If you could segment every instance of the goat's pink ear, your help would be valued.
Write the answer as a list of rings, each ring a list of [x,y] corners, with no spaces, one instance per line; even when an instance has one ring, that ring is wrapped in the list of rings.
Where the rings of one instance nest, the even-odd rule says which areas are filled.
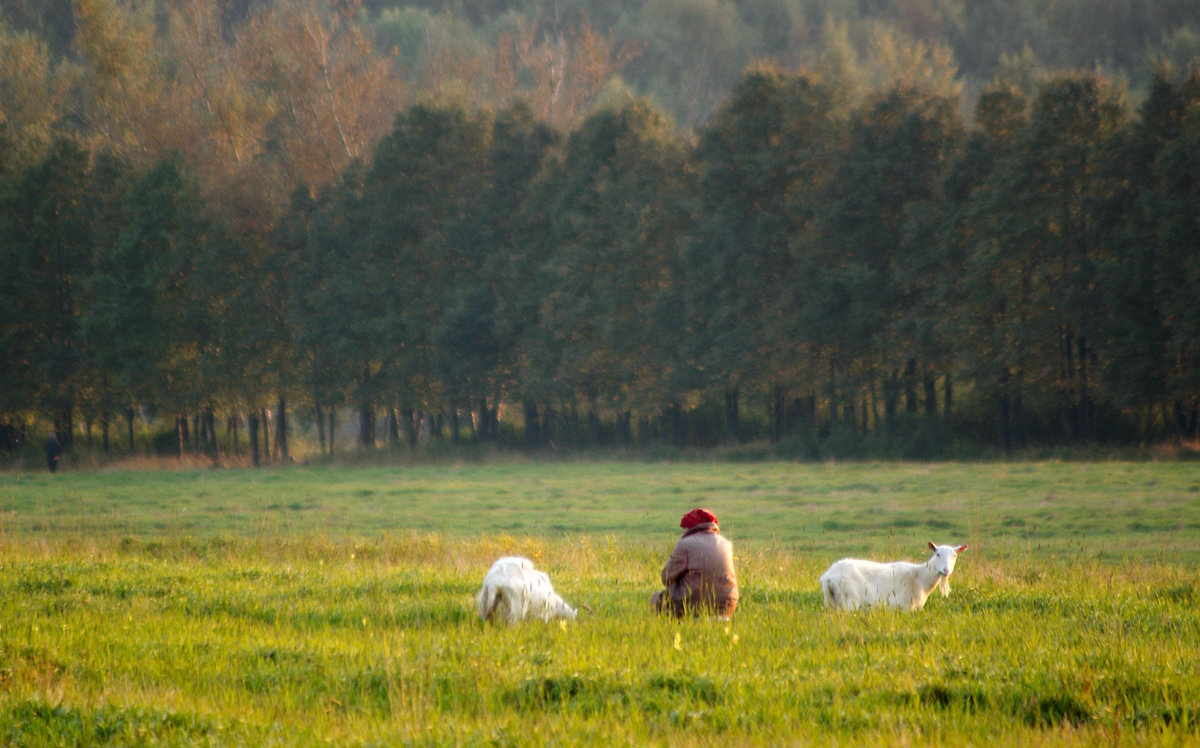
[[[967,550],[968,546],[964,544],[964,545],[960,546],[956,549],[956,553],[961,553]]]
[[[929,541],[928,543],[928,547],[932,550],[936,551],[937,550],[937,546],[932,542],[934,541]]]

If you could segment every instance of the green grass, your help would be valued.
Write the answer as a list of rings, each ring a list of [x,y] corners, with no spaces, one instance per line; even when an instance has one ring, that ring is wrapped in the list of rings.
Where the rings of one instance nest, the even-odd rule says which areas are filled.
[[[1200,467],[1181,463],[1053,463],[954,465],[643,464],[580,462],[259,471],[166,471],[0,475],[0,744],[7,745],[575,745],[879,745],[1172,745],[1200,743]],[[734,546],[744,597],[734,621],[667,621],[648,615],[647,603],[683,512],[698,503],[714,508]],[[829,563],[844,555],[919,559],[928,540],[971,544],[958,563],[951,598],[933,597],[921,613],[832,614],[822,609],[816,579]],[[570,625],[483,626],[475,619],[472,597],[491,559],[512,551],[533,557],[568,600],[590,604],[596,613]]]

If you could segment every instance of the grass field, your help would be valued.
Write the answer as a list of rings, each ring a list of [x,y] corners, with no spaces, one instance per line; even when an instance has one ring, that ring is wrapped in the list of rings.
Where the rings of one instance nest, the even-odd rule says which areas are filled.
[[[0,474],[0,745],[881,745],[1200,745],[1200,465],[1178,462],[802,465],[779,463],[520,462],[360,469],[202,470]],[[732,622],[657,620],[645,606],[685,511],[700,503],[715,510],[735,547],[743,602]],[[822,609],[816,578],[841,556],[922,559],[926,540],[970,544],[955,572],[951,598],[934,597],[921,613],[833,614]],[[481,626],[471,598],[492,558],[509,552],[527,554],[549,573],[563,596],[596,611],[571,625]]]

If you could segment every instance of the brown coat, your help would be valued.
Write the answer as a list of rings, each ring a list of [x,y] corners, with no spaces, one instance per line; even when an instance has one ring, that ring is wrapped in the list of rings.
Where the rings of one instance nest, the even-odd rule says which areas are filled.
[[[732,616],[739,599],[739,590],[733,563],[732,544],[722,536],[716,523],[701,523],[687,530],[677,543],[661,572],[661,577],[673,612],[680,616],[686,611],[710,611],[724,617]]]

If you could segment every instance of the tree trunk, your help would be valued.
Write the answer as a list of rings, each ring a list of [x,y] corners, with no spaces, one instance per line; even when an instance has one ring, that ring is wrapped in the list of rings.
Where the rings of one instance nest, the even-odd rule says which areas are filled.
[[[374,447],[374,416],[372,408],[369,403],[363,403],[360,409],[360,418],[359,441],[360,446],[365,447]]]
[[[385,443],[389,445],[399,441],[399,427],[397,411],[393,405],[389,405],[386,409],[385,432]]]
[[[1080,417],[1077,398],[1080,394],[1076,389],[1078,382],[1078,376],[1074,358],[1075,354],[1076,341],[1071,331],[1061,332],[1060,352],[1062,361],[1058,394],[1060,398],[1060,422],[1064,440],[1071,444],[1080,440]]]
[[[838,419],[838,410],[839,406],[837,384],[837,372],[836,363],[831,359],[829,364],[828,395],[828,418],[830,429],[834,426]]]
[[[772,386],[772,394],[770,404],[770,441],[779,443],[788,433],[788,416],[785,390],[781,384],[777,383]]]
[[[628,447],[632,445],[632,413],[626,410],[619,413],[617,417],[617,438],[620,445],[624,447]]]
[[[259,413],[261,429],[261,436],[262,446],[261,453],[264,461],[270,462],[271,458],[271,433],[270,420],[268,411],[264,408]]]
[[[236,414],[229,417],[227,421],[227,431],[230,441],[232,453],[235,457],[240,457],[240,437],[239,433],[240,429],[240,419]]]
[[[541,437],[538,420],[538,415],[536,403],[530,399],[523,400],[523,408],[525,439],[525,444],[527,449],[534,449],[541,446]]]
[[[548,401],[542,405],[542,416],[541,420],[542,424],[540,434],[543,444],[555,448],[554,440],[557,434],[555,421],[556,415],[553,407]]]
[[[868,431],[867,422],[868,417],[871,421],[871,427],[877,430],[880,428],[880,419],[878,406],[879,400],[875,379],[871,378],[869,382],[869,405],[866,397],[862,403],[864,423],[864,434]]]
[[[335,449],[336,417],[336,408],[330,407],[329,411],[328,444],[329,455],[333,456]]]
[[[411,405],[403,405],[401,409],[401,417],[403,422],[404,434],[405,439],[409,448],[414,450],[417,445],[418,437],[418,432],[414,409]]]
[[[276,427],[276,445],[279,459],[282,464],[289,464],[290,460],[289,456],[286,402],[284,397],[280,396],[278,403],[278,417]]]
[[[1025,431],[1025,421],[1022,395],[1019,393],[1013,396],[1011,417],[1012,427],[1012,440],[1015,446],[1020,446],[1024,445],[1026,436]]]
[[[671,442],[674,446],[682,448],[684,445],[684,435],[682,413],[682,408],[679,402],[674,402],[669,406],[664,415],[667,423],[666,431],[670,434]]]
[[[890,431],[895,427],[901,386],[900,387],[899,373],[892,369],[884,381],[884,419],[886,428]]]
[[[497,441],[499,438],[499,397],[493,399],[494,405],[489,407],[486,397],[481,397],[479,403],[481,418],[481,436],[486,441]]]
[[[601,420],[594,408],[589,407],[589,409],[586,417],[587,429],[586,443],[590,446],[595,446],[600,444],[603,440]]]
[[[259,433],[259,417],[257,411],[251,411],[248,416],[248,438],[250,443],[252,464],[256,468],[260,466]]]
[[[219,449],[217,435],[215,429],[215,415],[211,409],[205,412],[204,417],[208,438],[208,450],[214,467],[219,466]]]
[[[1010,399],[1007,394],[999,393],[996,397],[998,436],[1001,444],[1005,450],[1006,454],[1012,455],[1013,447],[1013,436],[1012,431]]]
[[[1010,453],[1023,444],[1024,435],[1023,430],[1024,413],[1023,408],[1023,400],[1020,394],[1010,396],[1004,394],[1003,401],[1002,441],[1006,452]]]
[[[176,418],[177,446],[177,456],[181,461],[186,451],[185,449],[187,438],[187,417],[179,414]]]
[[[815,395],[808,395],[794,399],[790,408],[788,432],[799,434],[806,430],[809,432],[809,436],[815,438],[818,426],[816,414],[816,407],[817,399]]]
[[[130,408],[126,410],[127,429],[128,441],[128,450],[131,455],[135,449],[134,430],[134,420],[135,414],[134,409]]]
[[[319,454],[324,455],[326,452],[325,423],[323,410],[319,402],[314,402],[315,418],[318,430]]]
[[[637,443],[644,446],[649,443],[654,436],[652,422],[649,416],[643,416],[640,418],[637,439]]]
[[[1194,401],[1190,406],[1181,400],[1176,400],[1171,406],[1175,413],[1175,427],[1176,437],[1180,442],[1193,441],[1200,433],[1200,410]]]
[[[739,391],[736,387],[725,391],[725,439],[727,443],[734,444],[740,443],[741,438],[740,425],[740,402]]]
[[[1089,366],[1090,346],[1086,336],[1081,335],[1078,340],[1078,356],[1079,360],[1078,371],[1078,383],[1079,401],[1078,405],[1080,438],[1086,441],[1090,440],[1094,434],[1094,404],[1090,398]]]
[[[565,440],[569,442],[572,446],[577,447],[582,443],[582,431],[577,404],[572,400],[567,411]]]
[[[927,419],[930,421],[936,420],[937,414],[937,403],[936,380],[933,374],[929,372],[924,379],[924,400]]]
[[[73,426],[73,418],[71,410],[69,406],[63,406],[55,420],[55,429],[62,447],[64,451],[68,451],[72,448],[74,439]]]
[[[918,412],[918,401],[916,388],[917,376],[917,362],[915,358],[910,358],[906,363],[904,377],[904,386],[906,405],[906,411],[910,414],[914,414]]]

